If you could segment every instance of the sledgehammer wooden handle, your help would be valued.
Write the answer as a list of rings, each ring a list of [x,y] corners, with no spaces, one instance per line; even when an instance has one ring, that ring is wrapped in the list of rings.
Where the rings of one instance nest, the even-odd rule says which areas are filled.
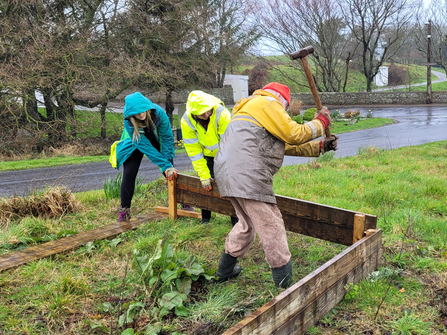
[[[301,61],[307,80],[316,105],[317,110],[322,109],[322,104],[319,97],[313,78],[307,58],[309,54],[313,53],[314,50],[312,46],[308,46],[293,53],[290,56],[292,60],[299,58]],[[326,138],[331,136],[329,128],[325,130]]]
[[[317,110],[319,110],[323,107],[318,94],[313,78],[307,58],[308,57],[302,57],[304,58],[300,58],[305,74],[315,102]],[[325,131],[326,137],[330,137],[331,135],[330,130],[328,127]]]

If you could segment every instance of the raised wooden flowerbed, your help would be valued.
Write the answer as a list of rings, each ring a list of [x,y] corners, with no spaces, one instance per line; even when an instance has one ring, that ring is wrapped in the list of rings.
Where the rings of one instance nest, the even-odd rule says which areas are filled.
[[[287,230],[336,243],[349,246],[347,249],[296,283],[269,302],[223,333],[225,335],[266,334],[303,334],[330,310],[342,300],[347,291],[348,283],[356,284],[380,266],[382,249],[382,233],[380,229],[376,229],[377,217],[370,215],[282,196],[276,196],[278,207],[282,214]],[[177,202],[235,217],[235,212],[229,200],[220,197],[217,185],[213,182],[213,188],[209,193],[201,187],[200,178],[179,174],[178,178],[168,183],[169,208],[162,209],[172,218],[176,219],[179,214],[177,207]]]

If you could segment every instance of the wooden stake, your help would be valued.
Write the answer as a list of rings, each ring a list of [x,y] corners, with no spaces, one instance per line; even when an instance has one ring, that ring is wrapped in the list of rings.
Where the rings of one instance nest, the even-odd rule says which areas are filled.
[[[354,219],[353,239],[353,244],[362,239],[364,235],[365,223],[365,214],[360,213],[356,213]]]
[[[177,178],[173,176],[172,180],[168,180],[168,194],[169,214],[169,218],[176,220],[177,218],[177,194],[176,190]]]

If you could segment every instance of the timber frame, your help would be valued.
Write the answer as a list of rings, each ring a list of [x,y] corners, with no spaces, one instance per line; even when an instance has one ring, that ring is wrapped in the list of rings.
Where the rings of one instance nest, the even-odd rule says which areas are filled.
[[[377,220],[375,216],[277,195],[277,205],[282,214],[286,229],[293,232],[348,246],[344,251],[296,283],[234,326],[223,333],[223,335],[270,334],[303,334],[321,318],[341,301],[346,293],[348,284],[356,284],[381,265],[382,249],[382,231],[376,228]],[[168,208],[157,207],[155,211],[168,213],[170,218],[174,219],[187,213],[176,208],[179,203],[230,216],[237,216],[230,201],[220,197],[217,185],[212,181],[212,191],[206,191],[201,187],[200,178],[179,174],[177,178],[168,182]]]

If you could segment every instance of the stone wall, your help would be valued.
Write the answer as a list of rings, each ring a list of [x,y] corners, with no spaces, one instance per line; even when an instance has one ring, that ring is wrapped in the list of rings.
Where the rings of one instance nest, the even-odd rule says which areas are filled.
[[[355,92],[339,93],[329,92],[319,93],[320,101],[325,105],[341,106],[358,105],[407,104],[426,104],[427,95],[425,91],[419,91],[417,92]],[[301,100],[304,106],[315,105],[313,97],[311,93],[291,93],[292,99]],[[447,91],[437,91],[432,93],[432,103],[447,103]]]
[[[152,92],[142,89],[133,87],[126,90],[119,95],[116,99],[118,101],[124,103],[124,99],[126,95],[139,91],[145,96],[149,98],[152,102],[157,103],[165,103],[166,95],[165,97],[165,92]],[[207,93],[215,96],[222,100],[226,105],[234,105],[233,90],[230,85],[224,85],[224,88],[200,89]],[[175,104],[186,103],[188,95],[193,90],[183,90],[174,92],[172,97]]]

